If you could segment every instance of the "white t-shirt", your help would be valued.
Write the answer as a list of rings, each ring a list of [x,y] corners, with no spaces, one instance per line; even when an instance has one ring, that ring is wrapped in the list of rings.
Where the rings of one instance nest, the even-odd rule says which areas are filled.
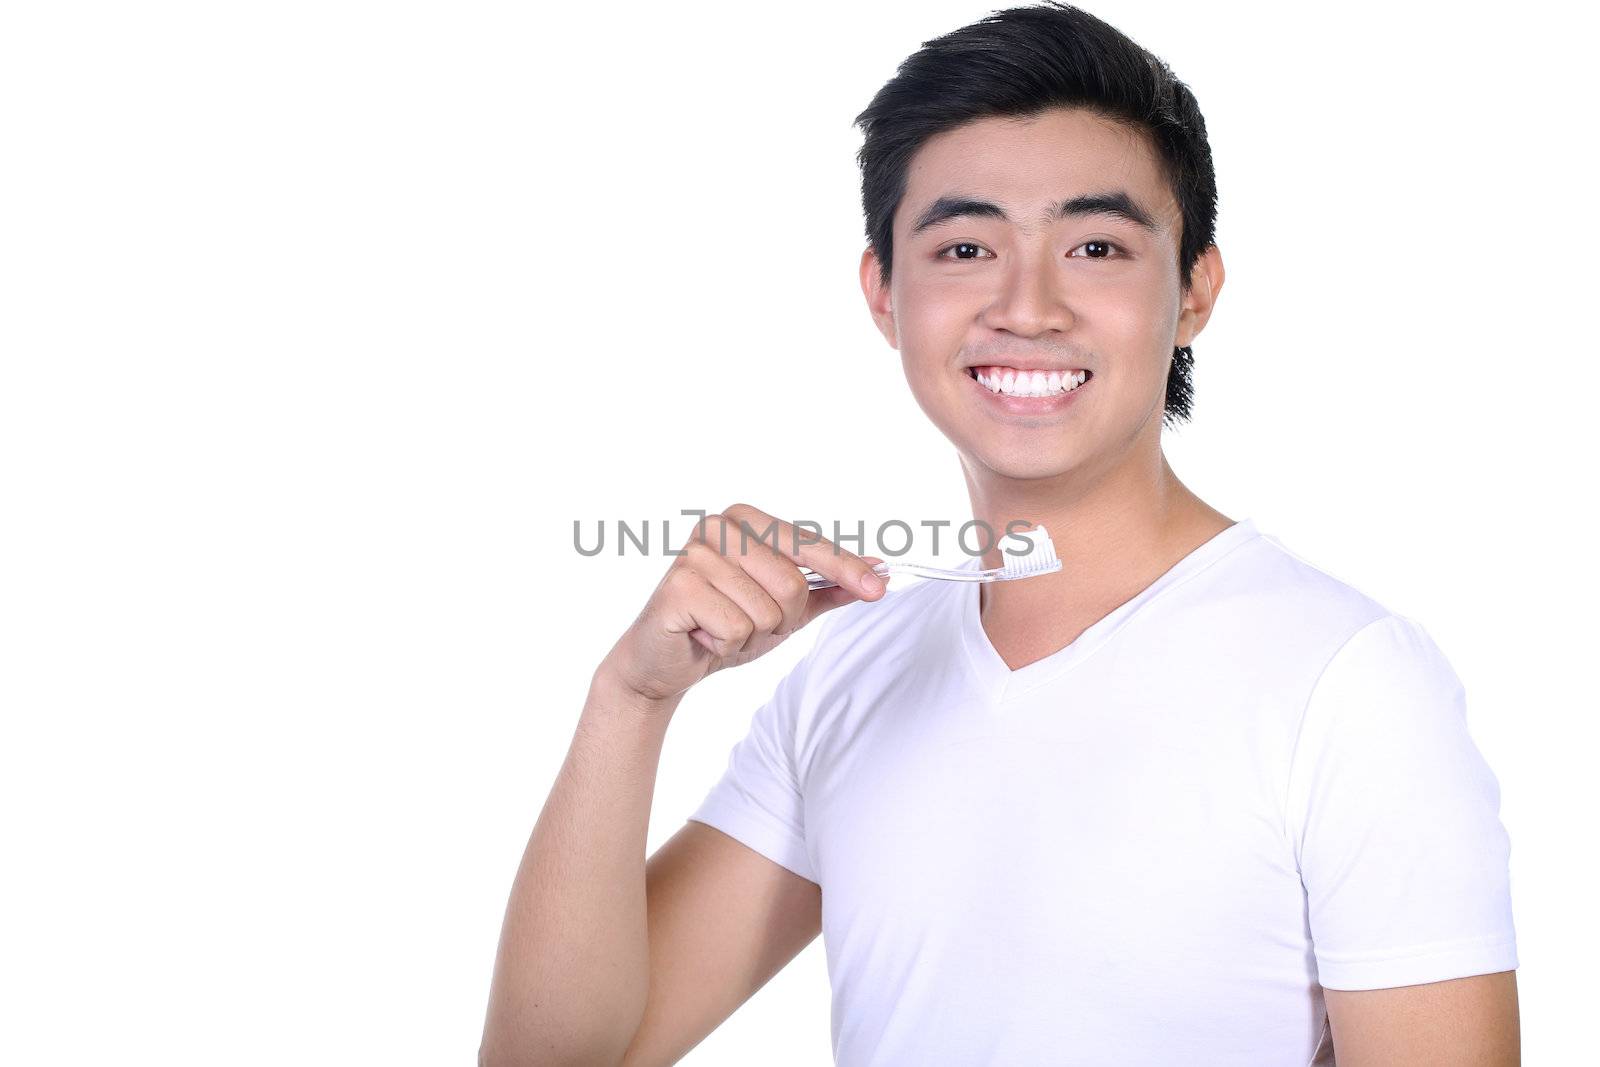
[[[1213,537],[1057,653],[1012,672],[980,626],[978,584],[922,580],[824,615],[811,650],[780,683],[731,752],[727,770],[692,816],[820,885],[835,1062],[842,1067],[976,1067],[980,1065],[1306,1065],[1328,1056],[1323,990],[1403,986],[1517,968],[1509,885],[1509,839],[1499,819],[1499,783],[1469,735],[1461,682],[1425,629],[1303,561],[1246,518]]]

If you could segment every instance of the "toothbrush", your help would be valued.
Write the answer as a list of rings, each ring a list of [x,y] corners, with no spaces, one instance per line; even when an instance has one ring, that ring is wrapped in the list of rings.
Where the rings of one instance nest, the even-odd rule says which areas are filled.
[[[1030,544],[1030,550],[1023,554],[1004,553],[1009,561],[1003,567],[980,570],[966,570],[942,568],[913,563],[883,562],[872,567],[872,571],[882,577],[902,573],[943,580],[985,583],[1018,579],[1059,571],[1062,566],[1046,529],[1040,525],[1025,533],[1007,533],[1008,537]],[[811,590],[837,586],[836,582],[808,567],[801,567]]]

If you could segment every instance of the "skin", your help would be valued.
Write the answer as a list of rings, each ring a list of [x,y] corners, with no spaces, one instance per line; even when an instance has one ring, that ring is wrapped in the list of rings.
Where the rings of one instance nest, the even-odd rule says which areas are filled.
[[[1178,271],[1181,212],[1147,136],[1082,110],[1055,109],[1033,117],[980,119],[932,139],[915,155],[894,224],[892,278],[884,287],[874,249],[860,259],[860,280],[873,320],[900,357],[912,396],[958,451],[974,517],[1001,531],[1015,518],[1046,526],[1064,564],[1059,573],[982,587],[981,623],[995,648],[1013,671],[1058,651],[1234,521],[1202,500],[1176,477],[1160,445],[1165,378],[1174,348],[1189,345],[1206,325],[1225,279],[1221,252],[1213,245],[1195,263],[1187,290]],[[1391,989],[1325,992],[1340,1067],[1386,1064],[1513,1064],[1520,1061],[1515,971]],[[999,412],[969,381],[965,367],[973,363],[1007,364],[1008,353],[1050,357],[1094,374],[1066,410],[1045,417]],[[1155,233],[1110,215],[1047,220],[1047,207],[1068,196],[1123,189],[1159,221]],[[913,221],[936,199],[958,193],[1000,203],[1011,221],[982,217],[954,218],[913,236]],[[983,565],[1004,562],[995,548]]]
[[[1516,971],[1507,971],[1440,982],[1376,990],[1324,990],[1338,1067],[1509,1067],[1520,1064],[1520,1025]]]
[[[957,446],[976,516],[998,531],[1018,517],[1047,525],[1066,563],[1060,574],[984,587],[983,623],[1013,670],[1060,649],[1232,521],[1182,486],[1161,453],[1159,436],[1166,361],[1203,327],[1224,278],[1219,252],[1207,250],[1184,291],[1176,267],[1178,210],[1141,138],[1079,113],[1057,111],[1034,120],[983,121],[939,138],[918,153],[897,225],[894,281],[882,288],[870,250],[862,260],[862,284],[875,320],[899,352],[916,401]],[[692,820],[644,861],[650,804],[665,731],[686,691],[710,673],[762,656],[825,610],[884,595],[865,559],[823,542],[800,550],[731,552],[703,533],[745,522],[762,531],[775,517],[741,503],[707,520],[595,673],[565,762],[531,836],[508,901],[479,1058],[480,1065],[665,1065],[677,1062],[821,933],[821,889],[718,830]],[[1340,1065],[1515,1063],[1517,1041],[1514,973],[1394,989],[1326,994]],[[1070,353],[1095,375],[1068,412],[1047,419],[1003,416],[985,405],[961,367],[972,354],[994,363],[1015,351]],[[1120,185],[1162,222],[1152,235],[1110,218],[1034,223],[1045,202]],[[967,218],[911,240],[909,217],[951,190],[1000,201],[1019,226]],[[958,240],[974,240],[997,258],[971,262],[935,259],[934,252]],[[1126,249],[1130,258],[1101,261],[1071,254],[1095,237]],[[836,589],[809,592],[797,568],[804,563],[838,582]]]
[[[1177,265],[1181,212],[1144,137],[1080,111],[1060,109],[1029,119],[995,118],[976,121],[928,141],[914,158],[895,225],[892,283],[881,286],[876,253],[869,247],[859,264],[862,284],[872,318],[901,359],[909,387],[919,406],[957,448],[974,516],[999,531],[1016,518],[1046,526],[1065,565],[1057,574],[983,587],[982,622],[996,649],[1014,670],[1060,649],[1232,521],[1181,483],[1162,453],[1160,436],[1165,377],[1174,347],[1190,344],[1208,319],[1225,277],[1221,253],[1213,246],[1195,264],[1190,290],[1182,290]],[[1066,411],[1054,417],[998,414],[968,379],[964,366],[974,361],[1004,364],[1011,353],[1057,358],[1094,374]],[[1121,188],[1159,220],[1155,235],[1111,215],[1041,222],[1047,206],[1062,197]],[[1016,224],[988,218],[956,218],[912,237],[912,221],[934,199],[959,191],[1001,203]],[[985,567],[1003,563],[996,548],[985,555]],[[950,251],[964,241],[982,250]]]

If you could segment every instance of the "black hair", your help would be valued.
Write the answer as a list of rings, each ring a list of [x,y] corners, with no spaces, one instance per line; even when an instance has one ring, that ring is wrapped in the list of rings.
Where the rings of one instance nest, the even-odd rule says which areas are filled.
[[[890,283],[893,219],[905,192],[908,163],[923,144],[937,134],[989,116],[1031,117],[1054,107],[1078,107],[1148,134],[1182,213],[1178,268],[1183,288],[1189,290],[1194,262],[1214,243],[1217,196],[1214,169],[1204,119],[1192,92],[1162,61],[1115,28],[1076,7],[1048,0],[1041,4],[994,11],[981,20],[934,39],[904,61],[853,124],[862,128],[866,138],[858,153],[867,237],[878,258],[883,285]],[[1191,347],[1175,348],[1167,379],[1163,421],[1172,424],[1190,419],[1193,396]]]

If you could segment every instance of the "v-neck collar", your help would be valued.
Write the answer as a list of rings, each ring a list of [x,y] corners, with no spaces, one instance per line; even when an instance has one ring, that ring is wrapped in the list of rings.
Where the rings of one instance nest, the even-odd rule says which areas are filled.
[[[1067,646],[1041,659],[1012,671],[991,643],[981,623],[981,582],[961,583],[959,600],[962,640],[980,684],[996,703],[1004,702],[1051,681],[1087,658],[1143,607],[1238,546],[1259,535],[1253,519],[1247,517],[1228,526],[1185,556],[1140,592],[1087,628]]]

